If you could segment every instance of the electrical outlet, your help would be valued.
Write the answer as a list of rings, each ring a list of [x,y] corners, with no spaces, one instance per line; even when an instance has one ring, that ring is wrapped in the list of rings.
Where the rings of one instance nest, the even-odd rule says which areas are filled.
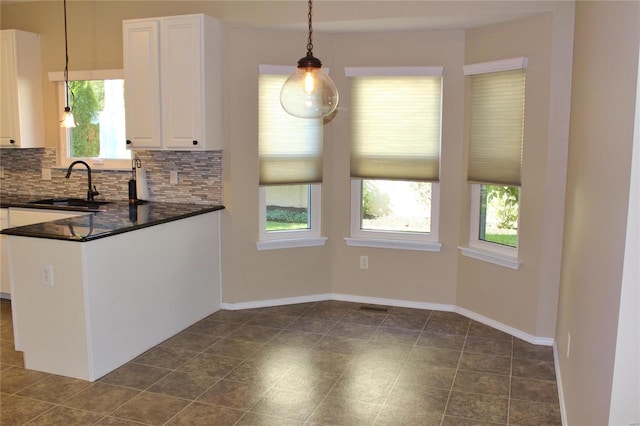
[[[178,171],[173,170],[171,171],[170,172],[170,184],[173,185],[178,185]]]
[[[50,181],[52,179],[51,170],[50,168],[42,168],[41,171],[42,180],[48,180]]]
[[[368,256],[360,256],[360,269],[368,269]]]
[[[567,342],[566,357],[569,358],[570,358],[571,340],[571,336],[569,332],[567,335]]]
[[[41,284],[42,286],[53,287],[53,276],[52,265],[40,265],[40,274]]]

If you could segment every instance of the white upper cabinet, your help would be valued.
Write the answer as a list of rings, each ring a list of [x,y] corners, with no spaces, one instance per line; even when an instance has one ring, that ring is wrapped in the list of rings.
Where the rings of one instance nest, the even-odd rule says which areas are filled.
[[[25,148],[44,147],[43,115],[41,61],[40,52],[40,35],[18,30],[1,30],[0,39],[0,146],[5,147]]]
[[[221,22],[209,16],[199,14],[191,15],[129,20],[123,21],[126,126],[127,144],[129,149],[200,150],[222,150],[222,55]]]

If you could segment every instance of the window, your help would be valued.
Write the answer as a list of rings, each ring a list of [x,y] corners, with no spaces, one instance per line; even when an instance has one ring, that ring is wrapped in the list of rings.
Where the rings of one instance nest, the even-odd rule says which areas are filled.
[[[528,58],[517,58],[508,60],[464,66],[465,75],[470,76],[470,107],[468,161],[468,178],[471,196],[469,248],[461,248],[463,254],[516,269],[520,263],[517,259],[522,154],[524,133],[525,85],[525,71]]]
[[[326,238],[320,236],[321,214],[322,147],[322,119],[303,119],[294,117],[286,113],[280,105],[280,90],[289,74],[294,71],[295,67],[285,67],[261,65],[259,69],[259,160],[260,164],[259,213],[259,235],[258,250],[267,249],[312,246],[325,244]]]
[[[347,245],[394,248],[430,251],[440,251],[441,245],[438,241],[439,163],[441,135],[442,67],[383,67],[379,68],[346,68],[346,75],[350,77],[351,93],[351,237],[346,239]]]
[[[124,82],[121,70],[106,70],[102,71],[69,72],[69,85],[70,91],[69,102],[77,124],[75,128],[60,128],[60,152],[61,166],[68,166],[71,162],[81,159],[87,161],[94,167],[121,168],[130,168],[131,153],[126,147],[124,97]],[[59,111],[64,110],[66,99],[65,84],[63,80],[58,82]]]

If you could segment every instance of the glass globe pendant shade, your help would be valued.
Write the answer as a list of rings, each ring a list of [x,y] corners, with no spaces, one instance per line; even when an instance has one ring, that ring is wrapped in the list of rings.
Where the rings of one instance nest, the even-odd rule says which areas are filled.
[[[335,85],[328,75],[323,72],[321,68],[321,62],[310,54],[306,57],[299,60],[297,70],[292,74],[288,78],[281,89],[280,98],[281,105],[288,114],[301,118],[320,118],[328,115],[335,111],[338,103],[338,92]]]
[[[61,123],[60,127],[65,128],[75,128],[76,126],[75,120],[72,112],[71,111],[70,107],[65,107],[65,109],[62,116]]]

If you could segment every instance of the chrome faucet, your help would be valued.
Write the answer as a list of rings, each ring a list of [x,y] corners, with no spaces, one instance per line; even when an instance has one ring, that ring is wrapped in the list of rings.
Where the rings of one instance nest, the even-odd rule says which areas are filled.
[[[67,169],[66,178],[69,178],[71,174],[73,168],[76,164],[80,164],[84,165],[87,169],[88,178],[88,182],[87,201],[93,201],[95,195],[99,195],[99,193],[94,185],[92,185],[92,180],[91,169],[89,165],[85,162],[81,160],[78,160],[71,163]]]

